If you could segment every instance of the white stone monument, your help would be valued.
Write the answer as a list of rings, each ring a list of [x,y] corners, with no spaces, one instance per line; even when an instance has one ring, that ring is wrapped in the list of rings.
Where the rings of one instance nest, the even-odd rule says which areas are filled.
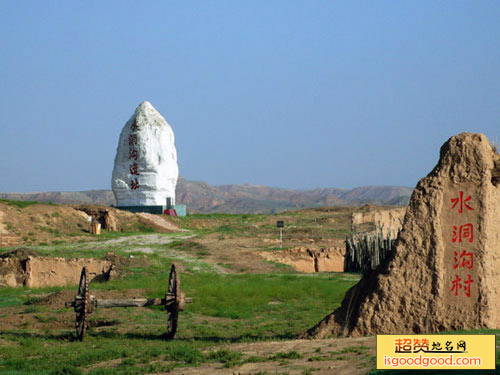
[[[133,211],[141,211],[152,212],[147,207],[151,208],[155,213],[166,206],[167,198],[171,198],[171,203],[175,204],[175,192],[178,175],[177,154],[174,142],[174,134],[172,129],[160,113],[149,103],[149,102],[144,101],[136,108],[135,112],[122,129],[119,140],[112,176],[112,189],[116,199],[117,207],[127,208]]]

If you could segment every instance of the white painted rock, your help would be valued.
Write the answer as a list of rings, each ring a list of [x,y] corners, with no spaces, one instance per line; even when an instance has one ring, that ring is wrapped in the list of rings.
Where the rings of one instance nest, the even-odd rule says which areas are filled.
[[[175,203],[175,191],[178,175],[177,154],[174,142],[174,134],[170,126],[159,112],[158,112],[149,102],[144,101],[137,108],[134,114],[127,122],[121,132],[112,176],[112,189],[116,199],[117,206],[127,206],[166,205],[166,198],[172,198],[172,203]]]

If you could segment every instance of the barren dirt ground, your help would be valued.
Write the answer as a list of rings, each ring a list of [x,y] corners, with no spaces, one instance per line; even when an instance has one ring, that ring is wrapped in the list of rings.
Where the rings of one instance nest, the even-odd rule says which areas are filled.
[[[116,252],[121,257],[145,261],[128,263],[124,268],[126,284],[120,285],[120,278],[109,287],[104,284],[90,287],[97,298],[125,298],[150,296],[165,288],[147,280],[150,267],[155,267],[163,284],[168,269],[160,269],[174,260],[192,291],[196,291],[197,275],[221,275],[217,277],[234,277],[256,283],[257,288],[274,288],[273,281],[261,286],[259,278],[291,275],[298,286],[302,277],[290,267],[263,260],[257,253],[263,251],[277,251],[298,246],[319,248],[342,246],[344,237],[350,230],[349,218],[352,208],[319,209],[273,215],[204,215],[171,219],[172,224],[187,231],[172,233],[130,233],[122,235],[105,232],[101,237],[92,237],[82,229],[85,224],[74,210],[67,207],[34,205],[27,208],[3,206],[4,217],[0,229],[9,230],[25,241],[22,245],[46,255],[100,257],[109,251]],[[201,311],[188,309],[180,315],[179,331],[173,343],[185,346],[200,339],[199,350],[209,359],[212,352],[237,352],[241,361],[230,364],[211,359],[197,364],[187,362],[164,371],[147,371],[139,364],[146,373],[197,374],[365,374],[374,368],[375,337],[349,338],[333,338],[322,340],[295,340],[286,335],[281,338],[279,332],[289,324],[288,331],[297,333],[308,326],[297,324],[297,315],[310,313],[294,299],[295,317],[288,322],[289,312],[266,317],[266,313],[255,313],[255,318],[264,322],[256,324],[257,328],[270,326],[275,333],[269,333],[252,343],[240,338],[248,334],[240,325],[245,325],[245,313],[231,311],[231,304],[239,305],[237,301],[223,301],[228,311],[214,312],[208,307]],[[43,347],[55,342],[70,348],[73,335],[74,311],[64,309],[64,303],[73,299],[76,290],[75,286],[55,292],[48,290],[17,291],[11,299],[21,298],[28,302],[0,305],[0,346],[5,348],[23,344],[24,340],[43,340]],[[117,339],[125,344],[128,339],[139,345],[142,339],[145,344],[163,345],[164,312],[145,308],[129,309],[107,309],[94,313],[89,321],[89,340]],[[104,373],[109,369],[121,373],[118,369],[128,366],[125,358],[115,358],[108,360],[96,360],[78,370],[85,374]],[[161,368],[173,362],[166,356],[149,361],[149,366]],[[284,306],[289,302],[278,299],[264,302],[263,311],[272,311],[273,304]],[[276,220],[285,220],[284,242],[280,244]],[[355,282],[356,276],[331,275],[348,286]],[[223,298],[225,285],[220,285],[213,298]],[[65,223],[65,235],[60,237],[56,229],[59,223]],[[327,285],[330,275],[317,276]],[[121,225],[126,226],[129,218],[126,214],[121,220]],[[326,306],[338,303],[342,296],[338,296],[336,301],[327,301]],[[134,228],[139,228],[140,222],[134,221]],[[317,319],[331,311],[329,307]],[[122,290],[108,290],[118,285]],[[288,282],[280,280],[282,288]],[[0,252],[16,248],[11,246]],[[65,214],[71,219],[65,221]]]
[[[231,368],[225,368],[220,364],[205,364],[201,367],[174,369],[171,374],[194,375],[209,374],[232,375],[236,374],[241,375],[260,374],[287,374],[291,375],[308,373],[309,372],[318,375],[329,375],[333,374],[350,375],[358,375],[365,374],[372,368],[373,364],[370,360],[376,353],[376,340],[374,336],[364,338],[337,338],[321,340],[294,340],[274,342],[267,342],[249,343],[226,345],[229,350],[243,352],[248,357],[253,356],[270,358],[277,353],[285,353],[296,352],[301,358],[278,359],[262,362],[248,363]]]

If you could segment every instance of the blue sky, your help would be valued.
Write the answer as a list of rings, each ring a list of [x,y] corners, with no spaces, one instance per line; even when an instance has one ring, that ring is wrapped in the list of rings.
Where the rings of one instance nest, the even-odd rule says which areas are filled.
[[[141,101],[148,100],[161,112],[174,130],[181,176],[214,184],[247,183],[294,188],[337,187],[349,188],[365,185],[395,185],[414,186],[437,162],[440,147],[450,136],[465,131],[485,133],[492,141],[500,137],[500,1],[64,1],[0,1],[0,39],[1,43],[0,76],[0,164],[2,171],[0,192],[108,189],[120,130]]]

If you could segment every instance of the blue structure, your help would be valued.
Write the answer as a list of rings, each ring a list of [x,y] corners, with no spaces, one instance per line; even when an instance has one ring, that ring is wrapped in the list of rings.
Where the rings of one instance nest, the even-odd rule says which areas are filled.
[[[187,212],[187,208],[186,205],[175,205],[172,207],[176,210],[177,216],[186,216]]]

